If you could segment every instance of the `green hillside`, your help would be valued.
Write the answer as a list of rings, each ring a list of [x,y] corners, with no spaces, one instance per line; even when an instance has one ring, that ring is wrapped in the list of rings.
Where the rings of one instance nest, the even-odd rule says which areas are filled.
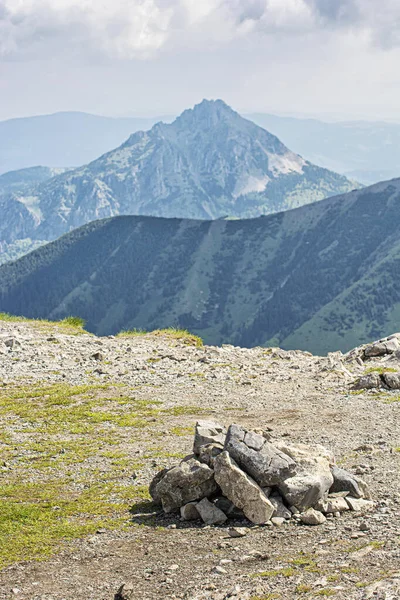
[[[400,285],[397,278],[400,252],[400,179],[391,181],[289,211],[255,219],[205,221],[143,217],[119,217],[97,221],[76,230],[16,261],[0,267],[0,310],[32,317],[59,319],[74,313],[86,319],[88,329],[102,335],[126,329],[154,329],[175,326],[197,333],[208,343],[230,343],[247,346],[262,345],[279,345],[285,348],[302,348],[321,353],[340,348],[345,351],[354,345],[397,330],[397,316],[400,312]]]

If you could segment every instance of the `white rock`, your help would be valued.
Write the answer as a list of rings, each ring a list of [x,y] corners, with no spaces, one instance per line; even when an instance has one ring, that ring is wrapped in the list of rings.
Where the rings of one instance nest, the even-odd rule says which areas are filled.
[[[308,510],[300,514],[300,518],[301,522],[307,525],[321,525],[326,521],[326,517],[321,512],[316,510],[310,507]]]

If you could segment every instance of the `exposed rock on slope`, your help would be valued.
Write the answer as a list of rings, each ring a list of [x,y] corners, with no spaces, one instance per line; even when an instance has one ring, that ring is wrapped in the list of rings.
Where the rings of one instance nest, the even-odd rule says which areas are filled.
[[[400,311],[400,289],[398,279],[400,248],[400,180],[394,180],[294,210],[256,219],[237,221],[196,221],[142,217],[121,217],[92,223],[71,233],[12,264],[0,266],[0,310],[32,317],[60,318],[73,314],[86,318],[89,330],[102,334],[115,333],[123,329],[152,329],[177,326],[199,333],[207,343],[228,342],[244,346],[267,345],[301,348],[320,353],[338,349],[345,350],[398,329],[397,315]]]
[[[74,228],[96,219],[120,215],[147,215],[169,217],[213,219],[228,215],[241,218],[266,214],[298,206],[353,189],[356,185],[343,176],[315,166],[292,152],[274,136],[239,115],[221,101],[204,101],[192,110],[187,110],[172,124],[157,123],[150,131],[134,133],[123,145],[89,164],[42,184],[28,193],[9,195],[3,212],[16,211],[15,205],[35,215],[34,223],[22,220],[20,232],[16,225],[2,231],[0,241],[10,243],[24,237],[52,240]]]

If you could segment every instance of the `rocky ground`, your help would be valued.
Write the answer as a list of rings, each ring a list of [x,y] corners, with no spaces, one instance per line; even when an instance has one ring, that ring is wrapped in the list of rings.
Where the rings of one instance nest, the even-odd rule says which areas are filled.
[[[384,389],[356,390],[353,383],[364,374],[400,371],[400,360],[396,354],[360,358],[361,352],[345,357],[338,353],[322,358],[302,352],[260,348],[195,347],[171,336],[144,335],[101,338],[59,326],[0,321],[0,450],[2,458],[0,486],[0,599],[39,600],[111,600],[124,583],[127,599],[275,599],[320,598],[393,600],[400,598],[400,458],[399,391]],[[371,514],[346,513],[314,528],[292,522],[279,526],[257,526],[237,521],[234,525],[248,528],[245,537],[230,538],[227,526],[212,527],[180,521],[178,514],[166,515],[151,503],[146,489],[155,473],[191,452],[195,421],[207,417],[226,425],[233,422],[250,429],[268,429],[273,439],[322,444],[334,452],[338,465],[360,475],[369,484],[376,507]]]

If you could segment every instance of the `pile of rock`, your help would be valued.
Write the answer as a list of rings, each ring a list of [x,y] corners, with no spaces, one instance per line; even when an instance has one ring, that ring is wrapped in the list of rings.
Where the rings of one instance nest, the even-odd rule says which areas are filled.
[[[227,430],[215,422],[199,421],[196,425],[193,454],[183,459],[180,465],[158,472],[150,486],[150,493],[155,503],[160,504],[166,513],[180,510],[182,520],[202,519],[208,525],[224,524],[228,519],[246,518],[254,524],[272,523],[278,525],[292,518],[305,524],[316,525],[323,523],[329,513],[339,517],[341,512],[350,510],[361,511],[373,508],[367,485],[358,477],[336,466],[333,455],[321,445],[310,446],[280,442],[271,443],[269,433],[249,431],[233,423]]]

